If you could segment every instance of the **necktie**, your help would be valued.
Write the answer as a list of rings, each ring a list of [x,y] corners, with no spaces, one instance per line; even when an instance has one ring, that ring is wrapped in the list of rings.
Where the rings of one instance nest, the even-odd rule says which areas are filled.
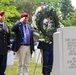
[[[27,26],[25,26],[25,28],[26,38],[27,44],[30,44],[30,37],[29,30]]]

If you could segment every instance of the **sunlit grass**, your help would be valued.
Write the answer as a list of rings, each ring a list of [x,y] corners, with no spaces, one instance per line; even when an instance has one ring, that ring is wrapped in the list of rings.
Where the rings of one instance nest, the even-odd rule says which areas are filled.
[[[37,64],[37,66],[33,57],[30,62],[29,69],[29,75],[42,75],[42,65],[41,64]],[[6,75],[18,75],[18,70],[17,72],[18,65],[18,61],[14,61],[14,65],[12,66],[7,66],[6,73]],[[53,72],[50,74],[53,75]]]

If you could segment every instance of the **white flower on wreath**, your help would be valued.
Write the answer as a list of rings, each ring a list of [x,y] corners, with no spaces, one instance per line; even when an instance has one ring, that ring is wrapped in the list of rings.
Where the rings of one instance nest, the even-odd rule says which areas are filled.
[[[34,28],[37,28],[35,18],[36,20],[36,16],[34,14],[32,17],[32,22],[31,26]]]
[[[39,14],[37,13],[40,12],[40,11],[45,9],[47,7],[44,5],[40,5],[42,6],[39,6],[36,10],[35,14]]]
[[[46,5],[42,5],[40,6],[36,9],[35,13],[32,17],[32,22],[31,26],[34,28],[37,28],[36,22],[36,18],[42,13],[39,12],[47,8],[47,6]]]

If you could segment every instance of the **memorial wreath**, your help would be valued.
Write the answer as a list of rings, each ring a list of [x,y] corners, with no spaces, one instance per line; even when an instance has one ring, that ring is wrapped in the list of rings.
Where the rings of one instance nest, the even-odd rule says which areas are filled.
[[[38,27],[38,30],[42,32],[43,33],[39,36],[43,35],[43,39],[46,41],[41,41],[40,39],[38,47],[40,49],[51,49],[52,46],[48,39],[50,39],[51,42],[53,42],[53,33],[56,32],[57,29],[59,25],[59,19],[60,13],[59,15],[57,14],[59,11],[58,12],[54,9],[55,8],[49,5],[44,4],[40,6],[36,9],[35,13],[32,18],[32,23],[33,27],[37,29]]]
[[[35,15],[34,13],[33,18],[32,20],[34,21],[32,21],[36,28],[36,25],[40,31],[46,36],[52,36],[53,34],[56,30],[59,24],[59,20],[55,10],[54,8],[50,8],[51,6],[46,5],[43,5],[39,6],[36,10]]]

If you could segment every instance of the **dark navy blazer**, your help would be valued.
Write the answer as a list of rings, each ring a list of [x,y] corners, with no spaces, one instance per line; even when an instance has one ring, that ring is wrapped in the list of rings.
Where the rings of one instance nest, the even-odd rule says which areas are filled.
[[[15,36],[12,47],[12,50],[16,52],[18,51],[20,47],[23,40],[24,35],[23,32],[22,22],[18,22],[15,24],[14,25],[12,28],[12,31],[15,32]],[[34,49],[34,42],[33,35],[33,31],[32,27],[28,24],[27,25],[29,29],[30,35],[30,52],[32,53]]]

